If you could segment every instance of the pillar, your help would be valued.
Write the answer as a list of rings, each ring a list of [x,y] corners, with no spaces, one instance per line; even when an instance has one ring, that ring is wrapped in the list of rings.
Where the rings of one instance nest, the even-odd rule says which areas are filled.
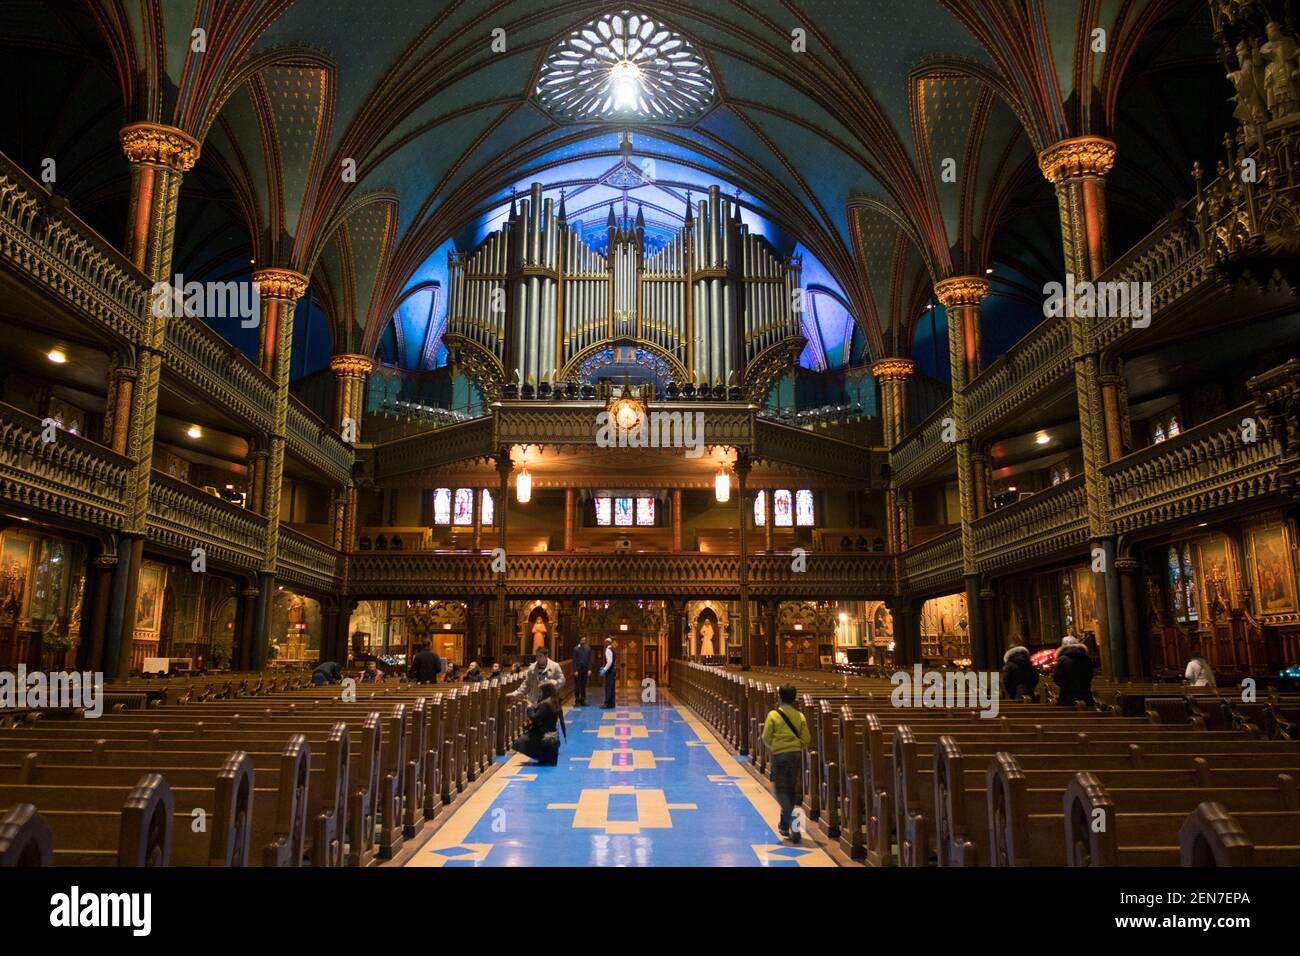
[[[752,466],[747,452],[740,450],[737,454],[734,470],[737,477],[738,491],[737,498],[739,510],[739,544],[738,577],[739,592],[738,615],[743,665],[752,665],[753,653],[750,642],[748,585],[747,574],[748,549],[747,522],[746,518],[751,506],[748,499],[747,478]]]
[[[957,443],[956,452],[960,507],[963,574],[967,599],[970,642],[974,667],[982,670],[993,665],[987,658],[979,608],[979,581],[973,523],[980,515],[974,453],[966,419],[965,390],[980,368],[979,345],[979,323],[980,303],[989,292],[989,281],[981,276],[959,276],[946,279],[935,285],[935,293],[946,309],[948,322],[952,384],[952,412]]]
[[[341,354],[331,357],[330,366],[336,377],[335,421],[341,436],[346,443],[357,444],[361,439],[361,425],[364,412],[364,393],[366,381],[374,368],[374,361],[365,355],[355,354]]]
[[[564,518],[563,551],[568,552],[573,551],[573,538],[575,518],[575,489],[566,487],[564,499]]]
[[[764,518],[765,548],[768,554],[775,553],[774,502],[774,490],[769,488],[763,490],[764,500]]]
[[[674,553],[682,553],[682,526],[683,522],[682,509],[682,494],[681,489],[674,489],[672,493],[672,547]]]
[[[988,512],[990,504],[989,473],[989,455],[982,449],[971,453],[972,474],[974,485],[974,493],[975,515],[977,519],[985,516]]]
[[[476,553],[481,552],[481,547],[483,524],[482,520],[486,489],[475,487],[473,491],[473,527],[472,550]],[[423,493],[427,496],[429,492],[426,489]]]
[[[767,666],[779,666],[779,650],[777,630],[778,620],[779,602],[775,600],[770,600],[764,603],[763,609]]]
[[[104,673],[109,680],[128,674],[133,656],[133,620],[146,529],[162,351],[165,345],[166,321],[171,301],[167,296],[148,296],[144,337],[136,344],[133,374],[119,375],[113,419],[113,448],[133,461],[127,480],[125,521],[117,542],[118,556],[104,640]],[[141,122],[123,128],[118,135],[131,170],[127,235],[124,254],[154,283],[169,282],[181,176],[198,162],[199,143],[179,128]]]
[[[509,447],[501,447],[496,457],[496,468],[498,476],[497,499],[495,503],[494,518],[497,524],[497,545],[500,554],[506,554],[508,500],[509,496],[509,478],[513,467]],[[499,660],[508,639],[509,611],[507,593],[507,572],[501,571],[496,574],[496,627],[492,640],[491,655]]]
[[[881,396],[881,412],[885,447],[890,450],[900,443],[907,431],[906,385],[914,370],[914,363],[909,359],[893,357],[875,361],[870,371],[879,384]],[[903,494],[891,477],[890,486],[886,492],[886,542],[889,553],[898,554],[905,550],[908,536],[904,521],[906,512],[901,503]]]
[[[1120,576],[1120,594],[1129,677],[1136,678],[1144,675],[1146,668],[1142,653],[1142,643],[1140,631],[1139,588],[1140,561],[1130,557],[1116,558],[1116,569]]]
[[[84,669],[94,672],[104,670],[105,639],[109,613],[114,573],[117,562],[117,556],[113,554],[100,554],[93,561],[92,603],[87,638],[84,642],[87,647]]]
[[[1113,411],[1108,422],[1102,379],[1100,350],[1092,335],[1090,317],[1067,312],[1070,329],[1085,481],[1090,555],[1098,607],[1099,637],[1105,673],[1116,678],[1128,675],[1128,653],[1124,640],[1118,574],[1114,567],[1115,541],[1108,514],[1107,493],[1102,469],[1122,447],[1123,416],[1118,397],[1120,383],[1111,381]],[[1040,168],[1057,193],[1068,286],[1097,279],[1109,263],[1105,178],[1115,162],[1116,143],[1100,137],[1079,137],[1055,143],[1038,155]]]

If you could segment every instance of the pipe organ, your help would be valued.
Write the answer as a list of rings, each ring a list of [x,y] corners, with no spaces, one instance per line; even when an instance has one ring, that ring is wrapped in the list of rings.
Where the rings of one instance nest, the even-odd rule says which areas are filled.
[[[739,220],[738,206],[714,185],[693,210],[688,202],[684,224],[658,252],[645,256],[645,219],[639,210],[634,222],[616,218],[612,204],[606,226],[606,254],[596,251],[567,223],[563,196],[557,210],[535,182],[529,195],[512,204],[508,221],[470,253],[450,253],[449,314],[445,336],[448,348],[464,357],[472,351],[476,370],[527,386],[572,379],[580,361],[602,349],[630,345],[663,354],[683,381],[716,388],[746,384],[746,373],[765,352],[785,363],[794,361],[802,347],[799,259],[787,259]]]

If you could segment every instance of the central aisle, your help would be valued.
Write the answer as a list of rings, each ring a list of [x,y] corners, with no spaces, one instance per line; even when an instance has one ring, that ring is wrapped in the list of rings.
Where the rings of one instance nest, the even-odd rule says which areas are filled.
[[[650,703],[608,711],[592,706],[565,711],[569,734],[557,767],[528,766],[527,758],[514,754],[468,798],[406,865],[413,866],[834,866],[832,859],[806,837],[798,847],[782,841],[774,828],[779,812],[775,799],[690,711],[667,703]]]

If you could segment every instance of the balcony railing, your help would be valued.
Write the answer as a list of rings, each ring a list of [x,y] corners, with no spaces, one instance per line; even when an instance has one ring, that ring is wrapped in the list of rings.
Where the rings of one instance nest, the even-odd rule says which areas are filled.
[[[43,289],[53,300],[74,314],[84,315],[125,341],[138,342],[144,337],[150,287],[146,279],[124,255],[65,209],[61,202],[8,158],[0,154],[0,261]]]
[[[125,488],[131,464],[129,459],[93,442],[60,429],[54,432],[54,441],[43,441],[44,427],[41,420],[6,404],[0,404],[0,500],[53,514],[88,525],[114,530],[121,529],[124,517]]]
[[[966,392],[968,428],[973,434],[989,428],[1002,418],[1031,403],[1040,396],[1069,379],[1072,374],[1072,345],[1068,318],[1046,318],[1001,357],[989,366],[971,383]]]
[[[207,561],[219,561],[229,566],[251,571],[260,569],[263,562],[267,529],[266,518],[155,470],[152,474],[149,497],[148,539],[155,544],[191,557],[194,548],[203,548]]]
[[[948,456],[955,454],[955,442],[942,440],[946,421],[952,418],[952,405],[950,399],[941,405],[916,428],[911,431],[892,451],[891,460],[892,474],[895,482],[901,485],[915,480],[934,468]]]
[[[510,597],[675,597],[732,598],[738,596],[739,559],[737,555],[638,553],[593,554],[537,553],[509,557],[505,585]],[[442,597],[489,596],[495,593],[498,576],[492,572],[490,555],[427,553],[354,554],[350,557],[349,592],[360,597],[409,597],[435,595]],[[749,595],[755,598],[815,599],[885,597],[893,593],[891,558],[881,555],[831,555],[807,553],[805,571],[795,571],[796,561],[789,555],[759,555],[748,558]]]
[[[287,422],[288,450],[340,485],[348,483],[352,477],[353,450],[341,440],[340,436],[296,398],[290,397]]]
[[[1128,533],[1249,503],[1280,496],[1278,483],[1279,439],[1256,424],[1253,442],[1244,440],[1250,429],[1245,420],[1257,421],[1255,405],[1246,405],[1167,440],[1132,453],[1102,469],[1111,505],[1109,517],[1116,533]]]
[[[1087,514],[1083,476],[1079,475],[1039,493],[1021,499],[988,514],[973,523],[977,565],[981,573],[995,573],[1073,553],[1082,555],[1086,549],[1088,537]]]
[[[962,585],[962,545],[959,527],[907,549],[903,557],[903,567],[908,590],[912,592],[934,592],[959,589]]]
[[[167,319],[163,361],[165,370],[179,376],[199,394],[209,396],[225,409],[262,431],[272,431],[275,388],[274,383],[256,366],[247,360],[242,353],[199,319],[182,316]]]
[[[281,524],[279,530],[279,538],[277,564],[277,579],[287,585],[298,586],[317,591],[331,592],[337,590],[340,583],[341,555],[330,546]]]

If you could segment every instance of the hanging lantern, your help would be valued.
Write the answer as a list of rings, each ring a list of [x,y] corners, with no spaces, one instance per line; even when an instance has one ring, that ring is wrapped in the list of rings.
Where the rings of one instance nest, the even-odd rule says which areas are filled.
[[[726,472],[725,468],[720,468],[715,478],[715,497],[717,502],[722,503],[728,503],[730,496],[730,491],[731,485],[729,476]]]
[[[516,482],[516,494],[517,502],[521,504],[529,503],[531,496],[531,486],[532,482],[530,474],[526,468],[519,473]]]
[[[611,403],[608,408],[609,415],[621,432],[627,433],[637,429],[645,412],[645,406],[639,401],[626,395]]]

